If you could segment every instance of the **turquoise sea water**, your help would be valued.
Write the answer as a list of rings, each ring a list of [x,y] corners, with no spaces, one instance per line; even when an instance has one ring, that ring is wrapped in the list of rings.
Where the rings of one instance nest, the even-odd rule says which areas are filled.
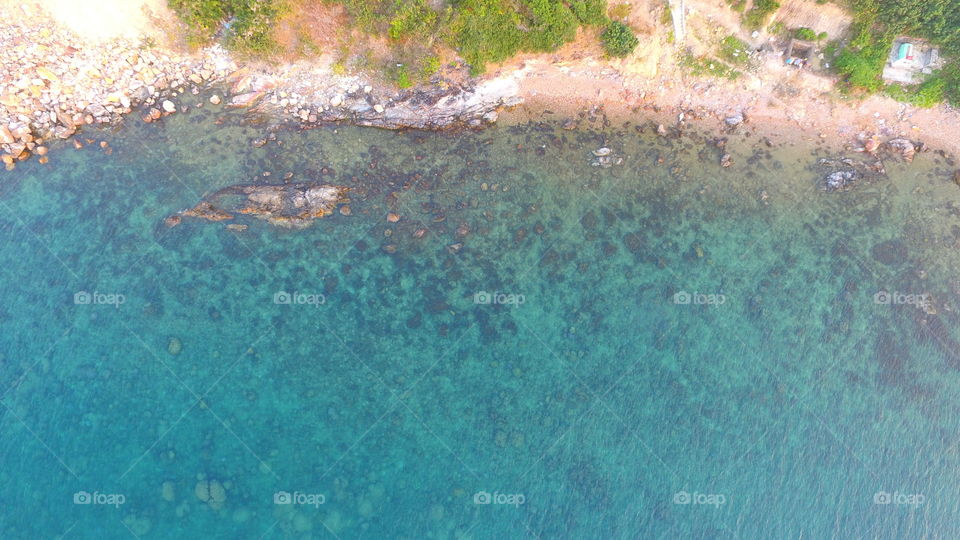
[[[719,168],[719,151],[693,129],[679,139],[657,138],[649,126],[584,121],[579,131],[563,131],[548,123],[457,133],[389,132],[348,127],[275,131],[277,139],[258,149],[249,144],[269,129],[209,107],[153,125],[134,123],[114,131],[86,132],[93,145],[53,150],[49,166],[31,161],[0,177],[0,392],[0,538],[948,538],[960,535],[960,321],[958,317],[960,190],[948,180],[948,157],[926,152],[912,164],[887,163],[890,178],[844,193],[821,193],[812,166],[825,149],[768,146],[750,133],[730,138],[734,167]],[[286,230],[249,218],[242,233],[193,219],[169,229],[162,220],[225,185],[282,181],[289,172],[293,181],[317,180],[352,187],[350,214],[325,217],[306,230]],[[625,161],[610,168],[591,167],[592,151],[606,145]],[[277,293],[298,293],[305,303],[274,303]],[[913,305],[928,294],[933,310]]]

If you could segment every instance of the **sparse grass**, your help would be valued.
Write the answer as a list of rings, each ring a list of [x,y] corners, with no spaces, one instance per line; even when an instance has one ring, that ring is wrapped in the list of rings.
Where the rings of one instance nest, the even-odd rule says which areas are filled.
[[[396,56],[432,55],[436,46],[442,44],[456,50],[469,64],[474,74],[483,73],[487,64],[505,61],[519,52],[549,52],[574,39],[578,28],[585,26],[599,27],[609,24],[607,0],[454,0],[446,3],[446,8],[436,8],[430,0],[168,0],[169,4],[188,26],[190,44],[206,45],[222,32],[225,44],[236,51],[269,55],[276,46],[270,30],[291,1],[297,11],[317,2],[342,6],[354,26],[372,35],[390,37]],[[616,16],[626,17],[631,9],[628,3],[621,3],[610,11]]]
[[[746,1],[744,0],[727,0],[727,2],[730,6],[732,10],[738,12],[742,13],[745,9]]]
[[[218,33],[222,31],[224,44],[233,51],[263,55],[268,55],[276,52],[276,44],[272,34],[274,25],[289,7],[283,0],[168,0],[168,6],[188,25],[187,40],[191,46],[201,46],[210,43]]]
[[[754,0],[753,7],[743,15],[743,21],[745,26],[750,29],[759,29],[764,26],[769,18],[781,5],[775,0]]]
[[[632,10],[630,4],[626,3],[620,3],[611,7],[609,11],[609,15],[611,19],[620,20],[626,20],[629,16]],[[665,8],[669,13],[669,5]]]
[[[731,35],[724,38],[721,42],[719,50],[719,57],[729,63],[740,66],[746,66],[749,62],[749,45],[736,37]]]
[[[710,76],[735,80],[742,76],[742,72],[737,70],[718,59],[702,56],[698,57],[688,53],[684,53],[680,59],[680,65],[688,69],[691,74],[698,76]]]

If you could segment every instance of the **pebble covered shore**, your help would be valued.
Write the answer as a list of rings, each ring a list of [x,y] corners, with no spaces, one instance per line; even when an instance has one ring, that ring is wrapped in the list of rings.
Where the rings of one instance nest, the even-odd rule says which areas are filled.
[[[70,138],[85,125],[111,123],[131,114],[143,121],[151,122],[183,110],[176,97],[186,92],[195,94],[210,86],[221,90],[208,98],[212,104],[245,107],[302,125],[339,121],[386,128],[441,128],[460,123],[472,125],[495,121],[497,107],[519,103],[517,81],[507,78],[478,83],[441,84],[425,89],[400,91],[360,76],[334,75],[329,69],[305,62],[281,65],[242,65],[219,45],[188,54],[160,48],[149,40],[117,39],[105,44],[85,42],[71,32],[48,21],[6,19],[0,23],[0,50],[5,51],[0,61],[0,159],[7,170],[14,170],[17,162],[36,156],[46,163],[49,140]]]

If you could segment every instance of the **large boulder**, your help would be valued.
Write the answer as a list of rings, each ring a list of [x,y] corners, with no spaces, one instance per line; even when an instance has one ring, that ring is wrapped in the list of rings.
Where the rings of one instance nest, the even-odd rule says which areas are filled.
[[[308,227],[314,220],[334,213],[338,205],[347,202],[348,188],[324,184],[308,183],[295,183],[279,185],[235,185],[220,190],[200,202],[194,207],[180,213],[179,215],[215,221],[233,220],[237,214],[249,215],[276,225],[294,228]],[[180,222],[168,219],[168,223],[172,226]]]

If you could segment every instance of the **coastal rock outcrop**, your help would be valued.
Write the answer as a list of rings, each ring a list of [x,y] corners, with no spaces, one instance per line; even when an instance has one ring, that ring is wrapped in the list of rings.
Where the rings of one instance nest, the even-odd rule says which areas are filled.
[[[823,176],[820,187],[826,191],[847,191],[864,182],[872,182],[886,174],[881,161],[870,163],[843,157],[844,158],[822,158],[817,163],[817,169]]]
[[[170,226],[175,226],[181,220],[171,218],[182,216],[203,219],[214,222],[232,220],[237,214],[248,215],[265,220],[274,225],[293,228],[303,228],[311,225],[314,220],[334,213],[338,205],[348,202],[347,196],[348,188],[316,183],[295,183],[279,185],[237,185],[224,188],[205,198],[194,207],[167,218],[166,223]]]

